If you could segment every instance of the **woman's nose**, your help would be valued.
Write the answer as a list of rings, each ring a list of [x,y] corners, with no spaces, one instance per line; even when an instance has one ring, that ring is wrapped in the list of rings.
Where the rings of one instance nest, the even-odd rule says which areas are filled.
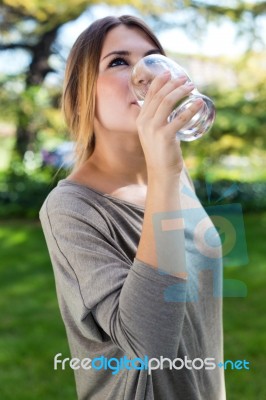
[[[155,74],[150,69],[145,66],[145,64],[143,64],[142,63],[141,68],[133,69],[131,78],[132,84],[136,87],[149,86],[154,78],[155,76]]]

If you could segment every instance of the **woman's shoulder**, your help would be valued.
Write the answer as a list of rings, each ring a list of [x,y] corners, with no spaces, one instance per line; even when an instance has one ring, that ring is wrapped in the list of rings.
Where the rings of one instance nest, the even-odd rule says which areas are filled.
[[[84,186],[76,184],[77,183],[72,182],[67,179],[60,180],[55,188],[53,188],[46,198],[44,203],[49,204],[49,207],[63,207],[68,209],[75,207],[75,205],[81,206],[85,203],[93,202],[93,195],[91,192],[88,196],[88,192]]]
[[[70,181],[68,179],[60,180],[57,185],[48,195],[44,201],[39,213],[41,221],[48,219],[54,223],[60,218],[68,219],[71,218],[78,219],[82,221],[90,221],[91,224],[97,224],[105,219],[103,218],[104,210],[104,206],[101,202],[101,198],[94,192],[83,186]]]

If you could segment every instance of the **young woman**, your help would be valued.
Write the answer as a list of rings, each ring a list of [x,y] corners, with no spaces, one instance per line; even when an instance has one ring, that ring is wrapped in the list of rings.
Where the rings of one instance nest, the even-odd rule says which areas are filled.
[[[162,74],[152,82],[143,106],[139,107],[130,89],[129,80],[132,67],[144,55],[165,52],[157,39],[143,21],[131,16],[105,17],[95,22],[80,35],[72,49],[67,64],[63,97],[63,108],[68,126],[76,141],[76,162],[72,173],[51,192],[41,209],[40,216],[54,270],[59,303],[73,359],[63,363],[74,369],[79,399],[104,400],[225,400],[223,370],[216,366],[223,358],[222,309],[221,282],[222,276],[220,246],[215,235],[210,235],[208,244],[204,235],[213,227],[210,220],[196,197],[184,167],[180,145],[175,133],[189,121],[203,104],[199,101],[170,123],[166,120],[176,102],[190,93],[194,86],[185,85],[185,79],[171,80],[169,74]],[[54,360],[56,368],[62,368],[64,355],[57,355]],[[207,252],[209,248],[216,250],[215,254]]]

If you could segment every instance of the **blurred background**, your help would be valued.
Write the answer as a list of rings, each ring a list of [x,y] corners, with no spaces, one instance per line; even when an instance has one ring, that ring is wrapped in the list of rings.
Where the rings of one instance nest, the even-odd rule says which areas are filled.
[[[31,400],[76,399],[72,369],[53,371],[53,359],[57,352],[68,358],[69,353],[63,324],[59,313],[52,269],[38,217],[39,209],[46,196],[59,180],[67,176],[72,160],[72,144],[60,111],[60,98],[66,58],[75,39],[93,20],[109,15],[134,14],[145,19],[159,37],[169,56],[185,67],[200,90],[214,100],[217,110],[217,118],[211,131],[203,138],[195,142],[182,144],[187,166],[193,178],[198,195],[206,207],[240,204],[242,212],[236,221],[241,227],[242,250],[247,256],[228,261],[224,270],[226,282],[242,282],[245,291],[227,291],[224,295],[224,321],[225,359],[246,360],[250,363],[250,370],[238,370],[229,368],[225,371],[228,400],[249,400],[266,398],[264,375],[266,348],[265,288],[266,254],[264,241],[266,237],[266,53],[266,1],[209,0],[193,1],[164,0],[156,1],[142,0],[101,2],[78,0],[2,0],[0,4],[0,237],[0,283],[1,287],[0,308],[0,381],[1,399]]]

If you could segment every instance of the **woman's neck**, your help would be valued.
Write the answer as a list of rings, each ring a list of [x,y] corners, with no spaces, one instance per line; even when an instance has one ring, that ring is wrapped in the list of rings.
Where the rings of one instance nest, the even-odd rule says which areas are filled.
[[[138,140],[130,143],[127,140],[127,146],[120,141],[116,143],[114,142],[97,143],[94,151],[90,157],[84,165],[85,168],[87,165],[100,175],[107,177],[112,180],[113,179],[125,185],[128,184],[132,184],[147,185],[147,172],[146,163],[142,148]]]

